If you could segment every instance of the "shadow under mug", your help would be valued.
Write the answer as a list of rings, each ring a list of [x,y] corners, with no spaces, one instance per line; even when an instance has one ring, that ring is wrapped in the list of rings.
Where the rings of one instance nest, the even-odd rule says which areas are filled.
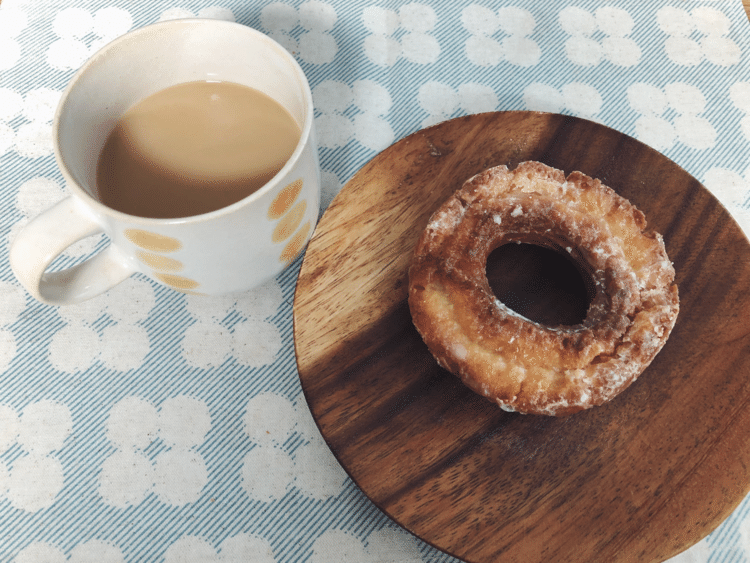
[[[208,19],[184,19],[157,23],[129,32],[102,48],[76,73],[62,95],[53,124],[53,140],[57,162],[72,194],[31,220],[13,241],[10,251],[10,264],[18,280],[37,300],[54,305],[77,303],[106,291],[138,271],[160,283],[182,292],[215,295],[252,289],[277,275],[302,251],[311,235],[319,214],[320,170],[315,136],[312,97],[308,82],[298,63],[283,47],[262,33],[238,23]],[[126,110],[148,96],[176,84],[204,80],[233,82],[260,90],[281,104],[301,126],[301,137],[293,153],[281,170],[259,190],[227,207],[199,215],[174,219],[160,219],[132,216],[107,207],[96,199],[96,165],[107,137]],[[50,265],[70,244],[103,231],[111,241],[105,249],[74,267],[60,271],[47,271]]]

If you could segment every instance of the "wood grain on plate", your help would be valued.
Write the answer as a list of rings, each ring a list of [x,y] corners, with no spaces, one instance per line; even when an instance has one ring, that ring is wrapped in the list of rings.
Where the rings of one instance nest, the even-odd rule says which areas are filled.
[[[302,387],[312,413],[335,456],[367,496],[398,523],[432,545],[469,562],[656,562],[669,558],[705,536],[730,514],[750,488],[750,246],[737,224],[700,183],[666,157],[635,140],[599,124],[567,116],[527,112],[499,112],[461,117],[410,135],[378,155],[353,177],[327,209],[307,250],[298,281],[294,309],[295,346]],[[412,250],[431,213],[468,177],[498,163],[512,167],[523,160],[537,160],[569,172],[577,169],[603,181],[644,211],[651,227],[662,234],[676,269],[682,308],[673,334],[653,363],[629,389],[607,405],[560,419],[506,413],[464,387],[456,378],[438,367],[411,323],[407,302],[407,270]]]

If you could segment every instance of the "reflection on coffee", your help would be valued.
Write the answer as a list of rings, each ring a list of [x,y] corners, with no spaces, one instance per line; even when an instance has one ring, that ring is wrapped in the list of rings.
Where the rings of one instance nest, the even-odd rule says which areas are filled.
[[[199,81],[175,85],[150,96],[137,103],[122,116],[107,139],[98,161],[96,180],[99,201],[112,208],[136,216],[163,218],[187,217],[219,209],[243,199],[267,183],[283,166],[293,153],[301,134],[300,127],[286,109],[264,93],[236,83]]]

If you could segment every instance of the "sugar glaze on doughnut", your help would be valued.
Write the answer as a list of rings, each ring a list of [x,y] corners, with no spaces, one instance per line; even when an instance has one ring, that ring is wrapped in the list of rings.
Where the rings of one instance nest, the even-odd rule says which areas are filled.
[[[474,391],[497,403],[504,410],[531,414],[566,415],[607,402],[628,387],[652,361],[669,337],[679,310],[678,290],[674,282],[675,272],[660,235],[646,230],[645,215],[603,183],[576,171],[569,174],[537,162],[523,162],[511,171],[505,166],[493,167],[471,178],[434,213],[416,246],[409,272],[409,306],[414,324],[439,365],[456,375]],[[531,321],[506,306],[495,297],[485,273],[488,256],[496,248],[512,241],[546,246],[568,254],[590,275],[596,289],[584,321],[573,326],[547,326]]]

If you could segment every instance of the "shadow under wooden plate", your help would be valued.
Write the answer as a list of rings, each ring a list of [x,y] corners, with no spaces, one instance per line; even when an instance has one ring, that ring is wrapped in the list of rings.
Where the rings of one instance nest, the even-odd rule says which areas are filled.
[[[669,159],[634,139],[596,123],[563,115],[525,112],[501,112],[460,117],[408,136],[375,157],[345,186],[324,215],[307,250],[298,281],[294,307],[295,346],[302,387],[312,413],[333,453],[367,496],[398,523],[432,545],[469,562],[655,562],[665,560],[700,540],[728,516],[750,489],[750,244],[728,213],[701,184]],[[438,367],[411,323],[407,302],[407,270],[413,248],[431,213],[467,178],[488,167],[504,163],[511,167],[524,160],[537,160],[568,172],[578,170],[600,179],[645,212],[651,228],[663,234],[670,258],[675,262],[682,309],[670,340],[652,364],[630,388],[609,404],[562,419],[506,413],[464,387],[455,377]]]

